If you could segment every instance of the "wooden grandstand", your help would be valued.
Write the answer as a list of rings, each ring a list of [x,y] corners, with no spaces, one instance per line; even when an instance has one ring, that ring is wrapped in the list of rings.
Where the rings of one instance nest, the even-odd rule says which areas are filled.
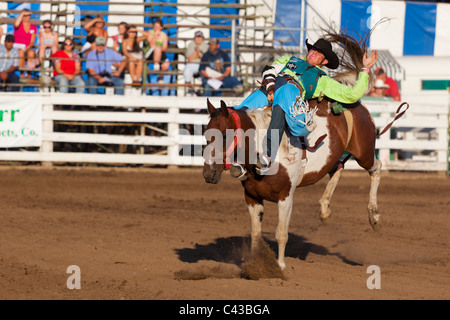
[[[184,55],[187,44],[193,37],[193,33],[197,30],[202,30],[207,39],[211,37],[219,38],[225,45],[223,49],[230,54],[232,62],[234,75],[241,79],[247,91],[255,88],[263,66],[272,60],[274,56],[283,54],[287,51],[279,46],[275,49],[273,39],[273,19],[270,9],[259,1],[244,0],[239,4],[211,4],[207,1],[174,2],[118,1],[94,1],[44,0],[40,1],[32,0],[13,0],[7,2],[14,4],[29,4],[33,7],[39,5],[39,10],[34,10],[31,22],[39,26],[44,19],[50,19],[59,35],[61,43],[66,36],[73,37],[79,50],[84,42],[83,26],[88,22],[85,17],[92,17],[99,15],[105,17],[107,30],[110,36],[116,34],[119,22],[124,21],[145,29],[152,29],[152,21],[157,18],[162,18],[165,22],[164,26],[169,35],[169,48],[167,53],[171,54],[171,71],[166,74],[171,76],[167,87],[181,88],[184,93],[184,80],[182,76],[182,71],[187,59]],[[12,15],[20,13],[20,8],[15,9],[0,7],[0,25],[6,26],[13,24],[15,19]],[[159,87],[159,84],[144,81],[141,92],[146,92],[148,87]],[[34,80],[34,85],[38,84],[42,87],[51,86],[51,82],[41,80]],[[146,67],[146,76],[159,73]],[[220,13],[220,9],[229,11]],[[8,27],[4,28],[5,34]],[[29,82],[24,85],[33,84]]]

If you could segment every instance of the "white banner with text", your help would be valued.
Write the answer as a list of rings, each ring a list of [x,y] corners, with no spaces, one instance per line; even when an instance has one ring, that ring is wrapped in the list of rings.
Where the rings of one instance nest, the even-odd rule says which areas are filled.
[[[34,147],[40,147],[42,143],[42,102],[40,97],[25,98],[23,97],[4,97],[0,96],[0,148]]]

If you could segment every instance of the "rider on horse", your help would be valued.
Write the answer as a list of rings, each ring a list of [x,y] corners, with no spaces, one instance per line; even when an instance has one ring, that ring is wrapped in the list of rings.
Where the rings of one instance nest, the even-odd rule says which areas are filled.
[[[305,136],[315,128],[306,102],[310,99],[317,98],[322,95],[337,101],[348,104],[357,102],[367,90],[370,70],[377,60],[377,52],[373,51],[369,57],[365,53],[363,59],[363,67],[354,86],[351,88],[334,80],[321,70],[322,65],[332,69],[337,69],[339,65],[339,59],[328,40],[321,38],[312,45],[305,41],[309,52],[304,60],[293,56],[283,56],[275,61],[271,66],[266,66],[262,72],[263,79],[261,88],[250,95],[235,109],[246,108],[255,108],[272,104],[272,116],[267,135],[267,148],[266,153],[261,154],[257,166],[257,172],[263,175],[267,173],[271,160],[275,159],[287,123],[293,136]],[[271,150],[272,142],[278,136],[278,144],[274,144],[277,150]]]

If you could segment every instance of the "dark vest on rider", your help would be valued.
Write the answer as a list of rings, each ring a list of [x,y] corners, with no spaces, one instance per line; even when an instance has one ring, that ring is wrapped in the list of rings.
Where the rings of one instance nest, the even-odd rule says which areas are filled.
[[[326,73],[313,65],[312,65],[305,60],[292,56],[285,66],[281,71],[282,72],[287,69],[296,74],[296,79],[301,85],[305,91],[304,100],[309,100],[314,93],[317,86],[317,82],[321,76],[326,75]]]

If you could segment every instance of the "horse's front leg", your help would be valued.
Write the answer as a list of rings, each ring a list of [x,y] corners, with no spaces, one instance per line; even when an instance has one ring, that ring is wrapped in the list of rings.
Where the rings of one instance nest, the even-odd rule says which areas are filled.
[[[245,197],[247,203],[251,221],[251,252],[252,256],[257,253],[259,243],[261,239],[261,228],[263,217],[264,211],[264,207],[263,200],[259,201],[247,195]]]
[[[290,220],[292,211],[293,199],[293,192],[292,190],[288,197],[282,201],[279,201],[278,204],[279,215],[278,224],[276,232],[276,237],[278,244],[278,263],[281,269],[284,270],[286,266],[285,259],[285,250],[288,239],[288,233]]]

